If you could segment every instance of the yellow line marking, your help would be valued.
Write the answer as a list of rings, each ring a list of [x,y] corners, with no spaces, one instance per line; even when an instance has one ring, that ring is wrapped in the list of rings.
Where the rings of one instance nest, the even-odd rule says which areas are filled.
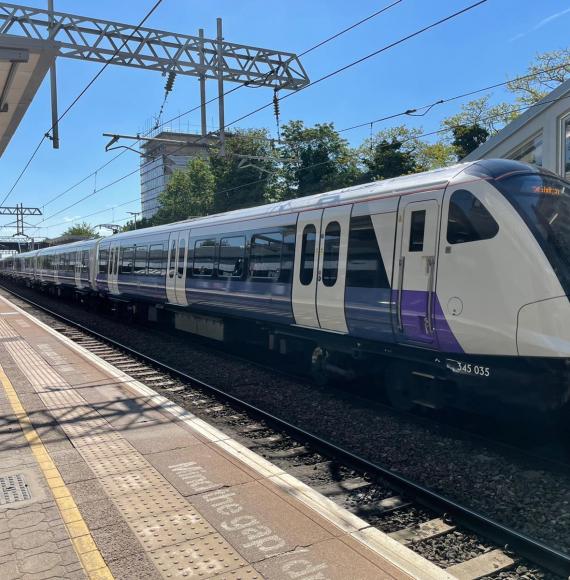
[[[24,435],[53,495],[75,550],[89,580],[115,580],[96,545],[83,518],[74,500],[51,457],[34,428],[10,380],[0,365],[0,380],[14,413],[18,420]]]

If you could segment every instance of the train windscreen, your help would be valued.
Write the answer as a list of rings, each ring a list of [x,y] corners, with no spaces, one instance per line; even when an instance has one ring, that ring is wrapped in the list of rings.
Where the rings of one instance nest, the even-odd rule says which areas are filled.
[[[541,246],[557,275],[567,295],[570,295],[570,183],[552,176],[541,174],[523,174],[497,180],[496,185],[514,207],[527,224]]]

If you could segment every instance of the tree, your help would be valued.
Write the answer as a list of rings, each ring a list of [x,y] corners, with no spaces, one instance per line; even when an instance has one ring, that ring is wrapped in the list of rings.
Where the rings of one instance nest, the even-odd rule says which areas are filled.
[[[453,139],[452,144],[458,159],[462,159],[486,141],[489,136],[489,132],[483,127],[474,123],[473,125],[461,125],[453,127],[452,131],[453,135]]]
[[[95,237],[99,237],[98,233],[96,232],[95,227],[84,221],[84,222],[71,226],[62,234],[65,236],[74,236]]]
[[[462,105],[460,112],[445,119],[442,124],[442,128],[448,129],[451,134],[456,127],[463,126],[477,126],[483,128],[490,135],[497,133],[502,127],[515,119],[519,114],[520,107],[515,104],[504,103],[500,103],[496,105],[490,105],[490,95],[486,95]]]
[[[146,218],[142,217],[142,218],[136,220],[129,220],[121,229],[122,232],[131,231],[138,229],[143,229],[155,225],[152,218]]]
[[[159,196],[160,208],[152,220],[153,225],[163,224],[186,219],[190,217],[206,215],[212,211],[214,200],[215,178],[208,161],[200,158],[194,158],[189,161],[185,170],[174,172],[169,181],[164,192]]]
[[[348,142],[339,135],[332,123],[318,124],[311,128],[306,127],[302,121],[292,121],[282,127],[283,144],[281,151],[283,162],[282,182],[283,190],[283,196],[287,198],[304,196],[349,186],[362,181],[362,175],[358,168],[356,153],[349,147]]]
[[[278,163],[278,156],[274,150],[272,141],[266,129],[251,129],[236,131],[227,135],[225,143],[225,156],[218,155],[219,151],[213,150],[209,161],[216,183],[216,191],[214,195],[213,208],[215,212],[221,212],[259,205],[266,203],[277,181]]]
[[[533,105],[545,96],[560,84],[570,77],[570,49],[566,48],[537,55],[534,62],[529,65],[526,72],[520,80],[513,80],[507,86],[508,90],[517,96],[517,102],[521,105]]]
[[[442,141],[427,143],[421,139],[422,128],[410,128],[404,125],[400,125],[392,128],[380,131],[373,137],[365,141],[359,150],[361,161],[367,169],[364,180],[369,181],[394,177],[401,175],[433,169],[454,163],[456,159],[452,146]]]

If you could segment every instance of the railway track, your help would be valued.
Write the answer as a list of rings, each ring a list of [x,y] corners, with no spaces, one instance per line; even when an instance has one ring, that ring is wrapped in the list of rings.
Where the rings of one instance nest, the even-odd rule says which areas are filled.
[[[302,428],[265,411],[237,397],[76,322],[9,288],[4,288],[12,295],[51,318],[51,327],[131,376],[224,430],[244,444],[334,501],[459,578],[472,579],[485,577],[508,578],[539,578],[568,577],[570,573],[570,557],[391,471],[354,454]]]

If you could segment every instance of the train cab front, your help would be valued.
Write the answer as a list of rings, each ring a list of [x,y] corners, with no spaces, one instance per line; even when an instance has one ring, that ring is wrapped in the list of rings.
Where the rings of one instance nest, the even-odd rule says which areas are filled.
[[[540,246],[544,260],[537,260],[527,278],[517,282],[537,287],[537,291],[544,293],[538,299],[521,306],[518,312],[516,330],[516,344],[518,355],[541,369],[541,378],[537,377],[545,386],[543,396],[551,395],[555,399],[549,402],[553,406],[568,403],[570,396],[570,183],[549,172],[532,169],[525,165],[523,169],[508,172],[494,178],[494,184],[513,207],[528,229],[531,235],[530,243],[534,242]]]

